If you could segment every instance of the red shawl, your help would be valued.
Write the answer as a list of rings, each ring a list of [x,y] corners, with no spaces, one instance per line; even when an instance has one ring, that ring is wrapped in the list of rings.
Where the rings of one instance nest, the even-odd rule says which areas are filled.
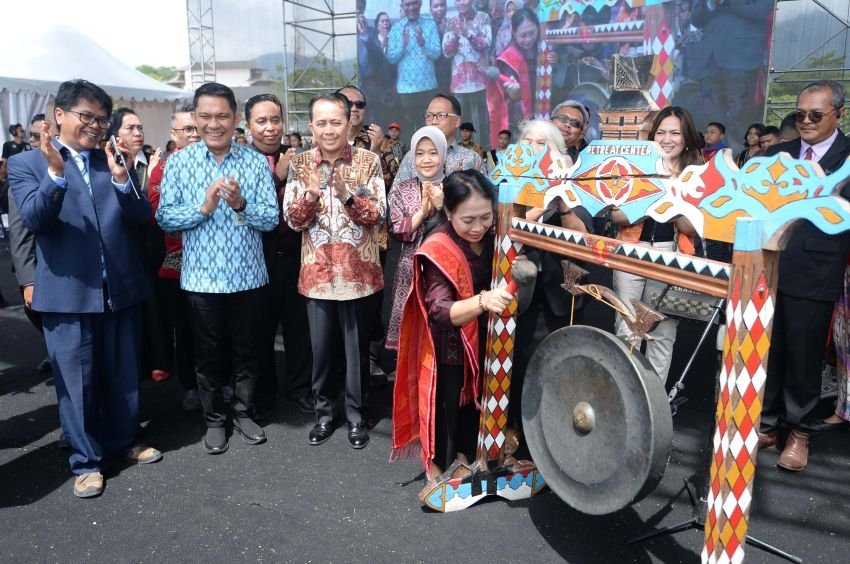
[[[491,147],[498,147],[498,132],[509,128],[509,107],[511,99],[506,94],[504,88],[505,82],[512,78],[516,79],[520,84],[522,119],[528,119],[532,118],[532,95],[530,85],[528,66],[524,57],[513,41],[497,58],[497,62],[511,70],[513,76],[501,73],[498,78],[489,80],[487,90],[487,103],[490,116]]]
[[[461,249],[444,233],[437,232],[431,235],[415,253],[413,267],[414,276],[412,286],[404,307],[399,335],[399,343],[394,391],[392,444],[391,461],[410,455],[421,449],[421,456],[425,470],[429,470],[434,454],[436,382],[437,374],[437,357],[429,325],[425,297],[426,290],[422,274],[422,261],[427,260],[434,264],[452,284],[460,301],[474,296],[473,280],[468,262]],[[464,354],[464,383],[461,391],[460,405],[465,405],[474,400],[479,390],[478,319],[474,318],[459,328]]]

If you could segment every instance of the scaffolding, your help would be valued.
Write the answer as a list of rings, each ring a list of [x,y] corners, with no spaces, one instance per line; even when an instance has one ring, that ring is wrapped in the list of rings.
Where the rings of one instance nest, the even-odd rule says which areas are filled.
[[[187,18],[189,44],[191,89],[194,89],[207,82],[214,82],[216,78],[214,27],[212,0],[186,0]]]
[[[850,58],[850,8],[845,0],[778,0],[774,20],[774,32],[772,36],[770,70],[767,102],[765,106],[765,123],[778,123],[783,117],[796,108],[796,94],[788,96],[787,92],[798,92],[806,84],[814,80],[825,78],[836,80],[844,84],[846,90],[850,84],[850,68],[847,63]],[[790,7],[803,9],[802,15],[807,18],[819,17],[819,27],[818,31],[810,30],[805,21],[796,20],[796,25],[788,27],[795,30],[806,29],[806,37],[821,36],[821,40],[813,46],[807,46],[807,51],[795,56],[790,64],[775,64],[776,50],[786,48],[793,38],[784,36],[779,24],[790,19]],[[848,121],[847,116],[842,122]]]
[[[356,36],[356,12],[352,10],[354,0],[310,0],[310,5],[301,0],[283,0],[283,40],[284,62],[283,68],[284,108],[290,130],[305,132],[309,122],[307,102],[315,95],[335,90],[357,80],[356,67],[347,75],[340,70],[339,57],[343,54],[339,44],[341,38]],[[316,70],[322,70],[321,77],[317,78]]]

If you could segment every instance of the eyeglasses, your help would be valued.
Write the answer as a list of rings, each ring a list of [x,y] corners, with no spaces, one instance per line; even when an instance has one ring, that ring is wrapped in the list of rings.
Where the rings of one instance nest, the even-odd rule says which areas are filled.
[[[98,128],[105,129],[111,125],[109,119],[95,116],[96,115],[86,112],[81,112],[70,110],[63,110],[77,116],[81,123],[90,126],[96,124]]]
[[[435,118],[439,121],[446,120],[449,116],[456,117],[460,117],[459,115],[451,113],[444,112],[434,113],[430,112],[426,112],[423,116],[424,120],[427,122],[434,120]]]
[[[41,139],[41,134],[37,132],[33,131],[29,132],[29,137],[37,141]]]
[[[557,120],[564,124],[567,124],[574,128],[579,128],[579,129],[583,127],[583,123],[575,118],[572,118],[567,115],[556,115],[558,116],[553,116],[552,121]]]
[[[351,106],[358,109],[365,109],[367,105],[365,101],[350,101]]]
[[[824,113],[825,112],[814,111],[808,112],[800,110],[797,111],[793,114],[795,122],[802,123],[808,118],[811,123],[820,123],[824,117],[834,113],[838,116],[840,112],[841,108],[838,109]]]
[[[132,124],[134,125],[130,125],[122,126],[122,129],[125,129],[131,132],[135,130],[137,130],[141,133],[144,129],[142,124]]]
[[[186,127],[178,128],[172,128],[172,131],[179,131],[183,133],[188,136],[197,133],[198,129],[194,126],[184,126]]]

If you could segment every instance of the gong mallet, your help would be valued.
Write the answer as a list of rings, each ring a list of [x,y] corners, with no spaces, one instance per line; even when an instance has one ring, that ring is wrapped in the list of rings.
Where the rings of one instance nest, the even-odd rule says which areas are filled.
[[[532,284],[536,279],[538,270],[536,265],[531,261],[526,259],[522,260],[514,260],[511,265],[511,270],[512,278],[506,288],[507,292],[514,296],[519,306],[519,297],[518,292],[520,288]],[[507,312],[507,308],[502,314],[505,315]]]

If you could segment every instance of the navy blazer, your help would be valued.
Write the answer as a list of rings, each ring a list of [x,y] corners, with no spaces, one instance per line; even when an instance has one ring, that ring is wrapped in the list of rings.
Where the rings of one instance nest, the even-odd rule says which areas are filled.
[[[793,297],[832,302],[837,301],[842,291],[845,269],[850,251],[850,233],[845,232],[837,235],[827,235],[808,221],[797,222],[780,256],[778,290]],[[818,163],[827,175],[841,167],[850,153],[850,140],[839,130],[837,138]],[[792,158],[799,158],[801,147],[800,138],[769,147],[765,152],[768,157],[783,151],[789,153]],[[850,200],[850,184],[841,191],[841,196]]]
[[[141,302],[150,294],[134,232],[134,226],[144,224],[150,216],[150,203],[146,197],[137,198],[133,191],[124,195],[113,184],[105,153],[101,150],[89,151],[89,172],[92,188],[91,193],[69,151],[53,140],[65,162],[66,187],[59,187],[47,173],[47,162],[40,149],[22,153],[9,160],[9,178],[12,192],[18,205],[23,224],[36,235],[36,265],[33,309],[42,312],[69,313],[98,313],[110,310],[117,311]],[[110,303],[104,301],[104,282],[101,265],[101,248],[105,259],[106,279]]]

